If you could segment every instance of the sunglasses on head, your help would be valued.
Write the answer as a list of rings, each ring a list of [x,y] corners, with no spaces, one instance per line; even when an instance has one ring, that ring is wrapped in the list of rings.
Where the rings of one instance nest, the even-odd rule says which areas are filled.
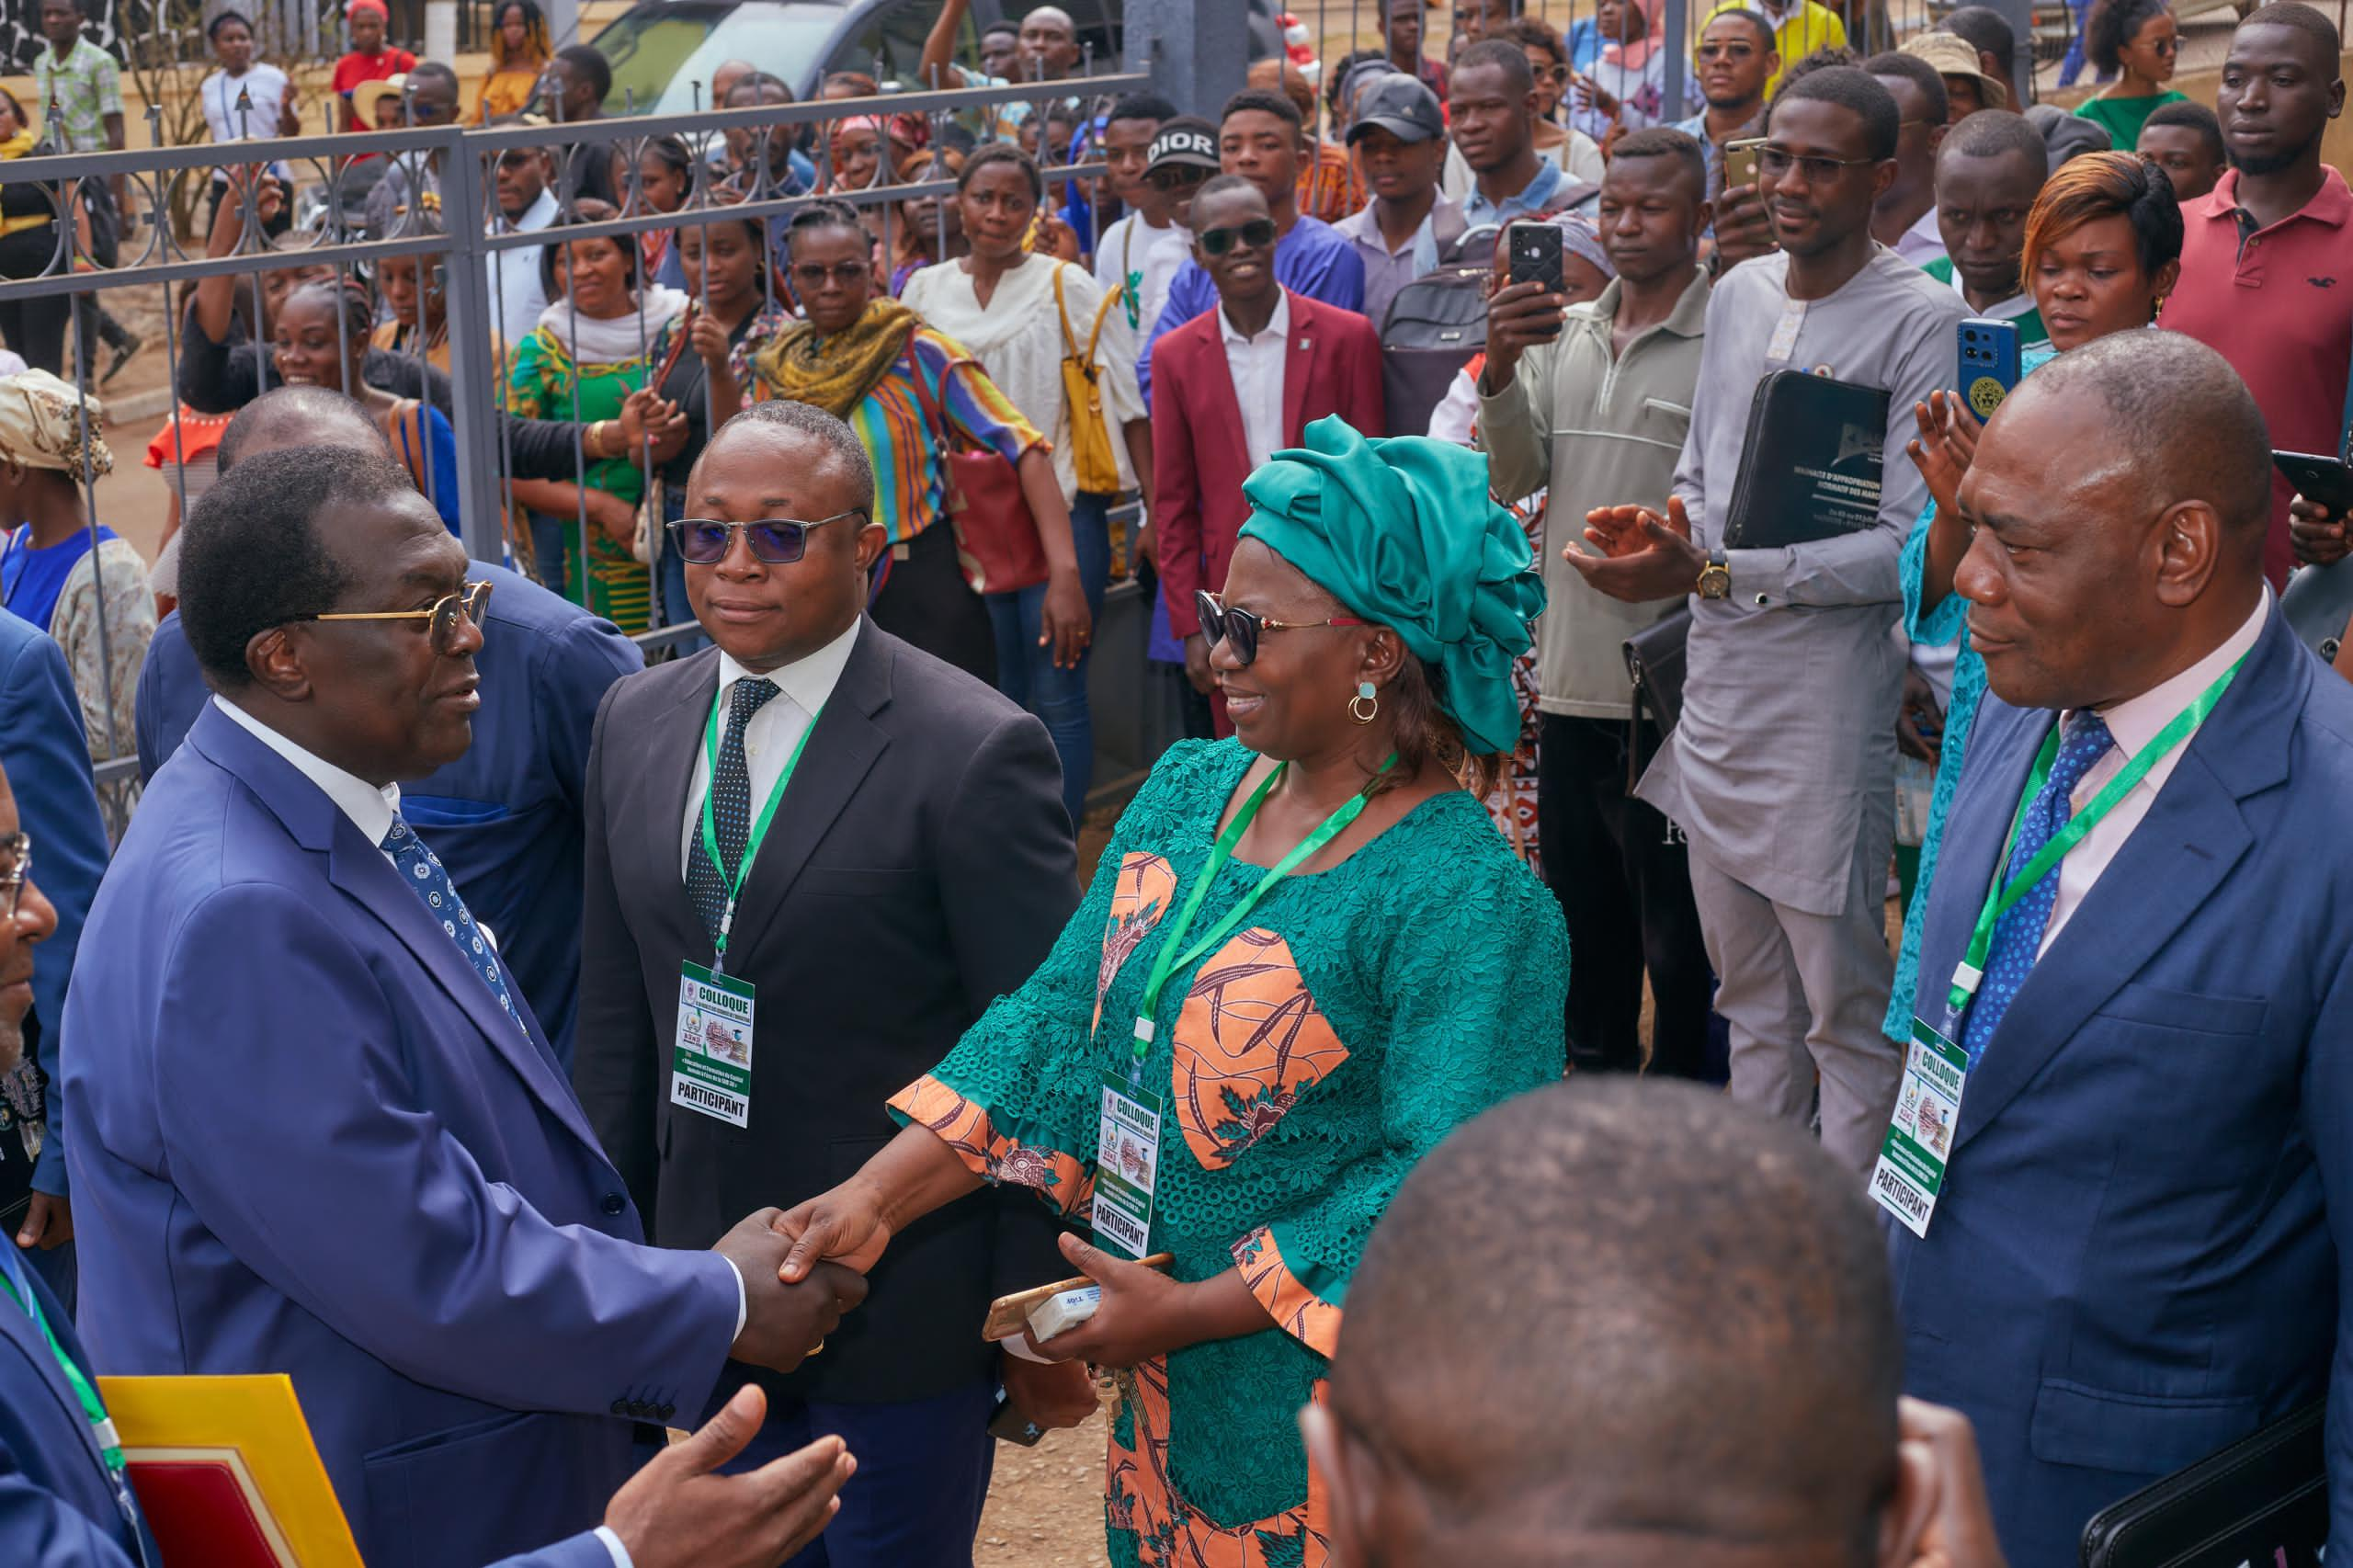
[[[1196,590],[1196,608],[1202,632],[1211,644],[1226,642],[1236,664],[1245,668],[1256,661],[1262,633],[1287,630],[1371,626],[1373,622],[1354,617],[1338,617],[1321,621],[1286,622],[1267,619],[1251,610],[1223,607],[1217,597],[1206,590]]]
[[[736,530],[744,532],[754,558],[767,564],[790,564],[803,559],[809,530],[844,518],[867,515],[855,509],[818,520],[770,519],[749,523],[684,517],[667,524],[676,551],[687,563],[713,566],[726,560]]]
[[[1222,257],[1238,244],[1253,248],[1264,248],[1272,244],[1276,238],[1276,228],[1271,219],[1254,219],[1233,227],[1210,229],[1199,234],[1198,239],[1205,254],[1212,257]]]

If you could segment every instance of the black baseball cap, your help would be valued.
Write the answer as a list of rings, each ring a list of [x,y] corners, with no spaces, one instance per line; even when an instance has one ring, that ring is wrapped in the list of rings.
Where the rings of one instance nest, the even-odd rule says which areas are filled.
[[[1354,145],[1369,129],[1378,127],[1406,142],[1426,142],[1444,136],[1446,127],[1438,101],[1430,88],[1415,77],[1393,72],[1364,86],[1357,98],[1357,118],[1347,132],[1347,142]]]
[[[1147,174],[1164,167],[1188,166],[1204,168],[1213,172],[1222,168],[1217,128],[1205,119],[1196,117],[1182,117],[1165,122],[1148,145]]]

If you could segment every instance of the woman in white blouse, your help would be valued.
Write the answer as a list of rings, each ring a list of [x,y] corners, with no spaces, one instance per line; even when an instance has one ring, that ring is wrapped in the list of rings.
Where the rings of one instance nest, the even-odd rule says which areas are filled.
[[[295,90],[287,74],[276,65],[256,62],[255,35],[250,21],[236,10],[222,10],[207,26],[207,37],[221,65],[199,83],[199,97],[211,140],[217,143],[300,134],[299,106]],[[212,182],[212,203],[216,209],[228,182],[226,173],[215,170]]]
[[[1081,489],[1074,453],[1074,419],[1096,417],[1066,394],[1062,365],[1070,357],[1091,368],[1113,454],[1127,459],[1118,483],[1142,483],[1150,517],[1151,434],[1137,383],[1134,338],[1120,310],[1105,311],[1105,290],[1086,270],[1027,248],[1044,188],[1037,163],[1008,143],[989,143],[977,150],[961,171],[956,199],[969,255],[921,269],[908,280],[902,300],[930,325],[971,352],[1023,416],[1051,442],[1055,472],[1069,504],[1080,573],[1091,612],[1098,619],[1110,568],[1107,513],[1113,496],[1108,491]],[[986,597],[997,642],[999,687],[1046,722],[1063,763],[1065,800],[1075,825],[1082,814],[1094,751],[1083,655],[1074,666],[1056,667],[1051,644],[1040,637],[1041,586]]]

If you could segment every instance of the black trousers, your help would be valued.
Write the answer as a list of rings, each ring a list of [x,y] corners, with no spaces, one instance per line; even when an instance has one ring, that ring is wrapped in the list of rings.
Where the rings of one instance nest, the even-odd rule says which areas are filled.
[[[907,545],[905,559],[890,559],[888,577],[869,608],[877,626],[995,687],[997,665],[995,632],[983,601],[964,578],[955,546],[952,524],[943,516]]]
[[[1639,1030],[1644,972],[1649,974],[1654,1005],[1651,1073],[1694,1079],[1705,1074],[1712,982],[1692,893],[1686,847],[1661,813],[1629,794],[1631,722],[1540,714],[1539,828],[1542,862],[1569,930],[1572,969],[1565,1017],[1570,1060],[1576,1069],[1631,1073],[1643,1064]]]
[[[71,296],[54,295],[0,302],[0,337],[32,368],[63,376],[66,326],[73,308]],[[0,236],[0,278],[28,278],[40,276],[52,259],[57,243],[57,228],[53,222]]]

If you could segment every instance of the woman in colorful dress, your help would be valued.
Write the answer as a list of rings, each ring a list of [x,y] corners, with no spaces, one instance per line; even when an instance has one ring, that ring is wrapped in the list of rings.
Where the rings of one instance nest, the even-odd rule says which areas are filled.
[[[538,325],[517,345],[509,374],[509,410],[527,418],[597,422],[620,417],[626,400],[649,379],[651,345],[688,303],[682,292],[644,286],[637,245],[600,237],[546,245],[541,256],[542,283],[551,301]],[[645,478],[634,454],[585,463],[582,485],[546,480],[517,480],[512,487],[520,504],[562,523],[565,540],[567,597],[633,634],[651,625],[652,575],[633,553]]]
[[[2113,332],[2149,329],[2160,302],[2177,282],[2184,226],[2167,175],[2129,151],[2083,154],[2054,172],[2029,214],[2020,268],[2051,338],[2051,347],[2023,353],[2021,373],[2030,373],[2053,357]],[[1969,644],[1965,600],[1953,591],[1953,578],[1972,531],[1955,503],[1982,426],[1957,395],[1934,394],[1934,405],[1915,405],[1919,433],[1908,450],[1929,485],[1931,498],[1915,523],[1901,561],[1905,633],[1916,643],[1958,644],[1950,698],[1938,742],[1937,767],[1914,892],[1908,906],[1884,1033],[1901,1047],[1908,1044],[1919,978],[1919,956],[1929,885],[1938,863],[1945,821],[1957,789],[1975,714],[1987,687],[1983,660]]]
[[[492,72],[483,79],[472,123],[484,126],[520,115],[529,105],[540,77],[553,56],[548,23],[534,0],[505,0],[495,10],[495,29],[491,42]]]
[[[1495,831],[1478,796],[1520,725],[1509,672],[1544,597],[1520,523],[1489,499],[1483,458],[1424,437],[1370,441],[1328,418],[1245,483],[1252,505],[1222,596],[1202,605],[1236,738],[1173,746],[1121,818],[1086,901],[1035,977],[994,1005],[943,1063],[892,1101],[905,1128],[852,1179],[787,1214],[789,1279],[823,1256],[868,1267],[913,1219],[985,1181],[1028,1187],[1101,1244],[1063,1239],[1068,1260],[1104,1287],[1095,1316],[1021,1353],[1116,1369],[1120,1393],[1106,1468],[1112,1563],[1313,1568],[1329,1559],[1323,1498],[1302,1458],[1293,1415],[1315,1395],[1336,1340],[1346,1288],[1366,1237],[1411,1165],[1463,1119],[1561,1074],[1567,941],[1556,903]],[[1114,1102],[1129,1125],[1159,1112],[1160,1134],[1120,1139],[1113,1171],[1099,1169],[1098,1127]],[[1168,1274],[1123,1259],[1163,1249],[1175,1255]]]

